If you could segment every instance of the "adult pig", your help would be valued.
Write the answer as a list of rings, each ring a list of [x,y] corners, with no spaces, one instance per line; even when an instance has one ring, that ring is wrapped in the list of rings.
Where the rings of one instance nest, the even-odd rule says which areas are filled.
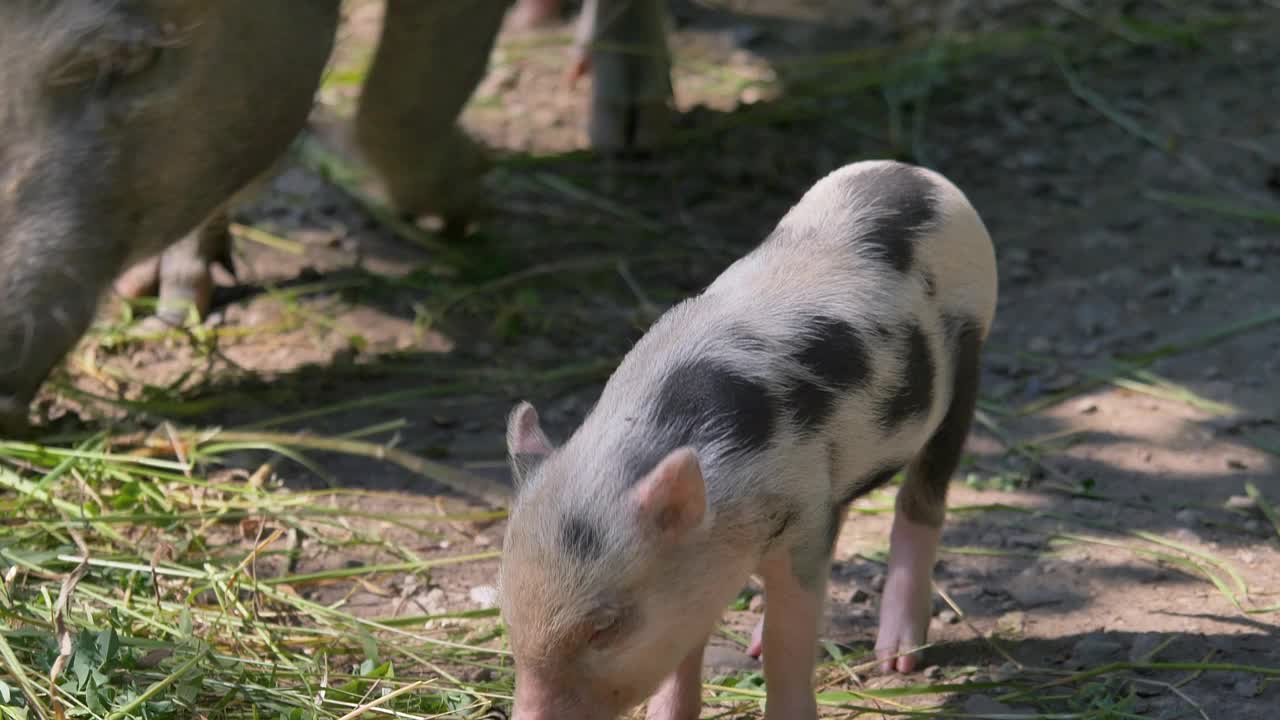
[[[120,0],[6,0],[0,4],[0,435],[18,432],[25,424],[28,404],[48,373],[85,331],[105,290],[127,265],[162,252],[158,265],[162,313],[175,320],[192,304],[202,311],[208,302],[210,265],[227,259],[226,207],[232,198],[268,171],[303,127],[332,45],[338,21],[339,0]],[[361,97],[355,128],[361,148],[384,181],[395,205],[404,212],[453,212],[471,205],[484,156],[454,121],[482,75],[508,0],[388,0],[384,30]]]
[[[764,580],[767,605],[761,634],[769,720],[803,720],[817,717],[812,677],[829,564],[849,503],[907,470],[896,504],[876,649],[886,671],[912,671],[927,634],[933,569],[949,483],[969,431],[978,391],[980,353],[993,321],[998,286],[993,246],[984,225],[962,192],[936,172],[900,163],[868,160],[840,168],[814,184],[756,250],[734,263],[701,294],[667,311],[627,354],[583,424],[558,448],[546,437],[533,406],[521,402],[509,416],[507,443],[518,490],[503,547],[499,600],[516,666],[515,720],[609,720],[647,698],[650,720],[691,720],[699,716],[702,651],[723,610],[753,572]]]

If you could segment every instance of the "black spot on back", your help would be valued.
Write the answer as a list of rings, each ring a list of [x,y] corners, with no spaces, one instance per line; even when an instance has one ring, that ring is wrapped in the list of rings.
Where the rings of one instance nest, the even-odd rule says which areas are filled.
[[[872,230],[863,237],[862,242],[876,249],[878,256],[899,272],[905,273],[911,268],[915,254],[915,238],[937,221],[938,213],[932,183],[914,167],[908,164],[896,163],[870,173],[864,173],[849,179],[863,192],[874,196],[876,206],[889,210],[873,222]],[[867,183],[871,188],[869,192],[864,188]]]
[[[743,454],[761,450],[770,442],[774,429],[775,402],[767,387],[760,382],[706,359],[699,359],[678,366],[670,372],[660,389],[654,403],[652,420],[662,435],[663,441],[646,454],[660,456],[683,445],[702,447],[713,442],[721,442],[727,446],[729,454]]]
[[[802,432],[812,432],[827,420],[834,407],[837,393],[863,386],[868,382],[870,374],[870,362],[866,344],[855,327],[847,322],[827,316],[820,316],[814,319],[802,344],[793,357],[813,377],[796,379],[787,394],[787,404]]]
[[[603,540],[599,530],[587,519],[579,515],[570,515],[562,519],[561,530],[561,541],[565,551],[571,558],[579,562],[589,562],[599,559],[603,553]]]
[[[936,366],[929,347],[928,339],[918,324],[912,324],[907,331],[907,343],[902,384],[888,399],[881,402],[879,408],[879,423],[883,431],[889,432],[919,415],[927,413],[933,403],[933,384]]]

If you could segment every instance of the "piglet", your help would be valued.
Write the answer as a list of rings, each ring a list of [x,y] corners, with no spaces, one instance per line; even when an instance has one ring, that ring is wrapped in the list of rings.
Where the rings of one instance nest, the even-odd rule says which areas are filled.
[[[885,671],[912,671],[926,637],[934,566],[949,484],[970,428],[978,392],[980,352],[993,321],[997,292],[996,264],[989,233],[962,191],[936,172],[897,162],[865,160],[834,170],[808,190],[759,247],[727,268],[703,293],[666,311],[625,357],[587,418],[563,445],[553,446],[530,403],[516,405],[508,418],[507,445],[517,489],[504,542],[499,600],[516,666],[515,720],[609,720],[646,700],[650,720],[692,720],[698,716],[704,645],[727,606],[752,573],[762,578],[768,603],[761,633],[769,720],[816,718],[813,672],[831,556],[850,502],[907,470],[896,503],[876,650]]]

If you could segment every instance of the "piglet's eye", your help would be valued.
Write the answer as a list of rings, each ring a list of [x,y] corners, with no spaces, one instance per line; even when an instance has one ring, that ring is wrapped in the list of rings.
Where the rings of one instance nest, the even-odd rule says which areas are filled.
[[[590,634],[588,642],[592,647],[601,647],[609,644],[618,638],[623,628],[623,613],[619,610],[610,608],[598,611],[590,618]]]

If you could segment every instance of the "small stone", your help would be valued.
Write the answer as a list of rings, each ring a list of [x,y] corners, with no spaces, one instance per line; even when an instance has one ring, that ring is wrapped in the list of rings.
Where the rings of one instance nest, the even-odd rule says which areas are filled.
[[[870,600],[870,594],[861,588],[855,588],[851,594],[849,600],[850,603],[864,603]]]
[[[1050,585],[1048,580],[1042,577],[1024,573],[1013,579],[1007,586],[1007,592],[1023,610],[1063,603],[1067,598],[1069,593],[1063,589]]]
[[[1235,693],[1243,697],[1252,698],[1258,694],[1260,687],[1260,682],[1256,676],[1248,676],[1239,680],[1233,684],[1232,688]]]
[[[751,597],[748,603],[748,609],[750,612],[758,614],[763,612],[765,603],[763,594],[757,593]]]
[[[872,591],[878,593],[882,593],[884,589],[886,580],[884,573],[879,572],[871,577],[869,584]]]
[[[444,590],[438,587],[430,590],[422,599],[422,604],[428,615],[435,615],[444,614],[448,612],[446,604],[446,596]]]
[[[1019,674],[1019,667],[1012,662],[1005,662],[993,670],[991,678],[994,682],[1004,682],[1015,677]]]
[[[1163,640],[1161,636],[1157,633],[1143,633],[1134,640],[1129,652],[1129,659],[1133,662],[1143,662],[1149,660],[1148,656],[1160,645]]]
[[[486,609],[496,607],[498,602],[498,593],[496,588],[490,585],[480,585],[472,588],[469,592],[469,598],[481,608]]]
[[[1049,338],[1042,336],[1036,336],[1029,341],[1027,349],[1034,353],[1043,354],[1051,353],[1053,349],[1053,345]]]
[[[924,678],[930,680],[940,680],[943,676],[943,672],[941,667],[936,665],[932,665],[924,669],[923,674]]]
[[[433,415],[431,419],[436,426],[442,428],[449,428],[454,426],[457,422],[455,419],[439,415]]]
[[[1071,657],[1068,661],[1068,665],[1073,668],[1081,668],[1099,665],[1109,660],[1124,649],[1122,644],[1100,635],[1090,635],[1081,640],[1074,646]]]
[[[1251,511],[1257,508],[1257,503],[1254,498],[1246,495],[1233,495],[1226,500],[1225,509],[1232,510]]]
[[[1077,402],[1075,405],[1076,412],[1083,414],[1093,414],[1097,412],[1099,408],[1097,402],[1087,398]]]
[[[1201,522],[1202,516],[1198,511],[1189,508],[1178,511],[1175,515],[1175,519],[1181,524],[1185,526],[1192,527],[1197,525]]]
[[[996,634],[1007,639],[1016,639],[1021,637],[1025,630],[1025,614],[1020,611],[1011,611],[1005,613],[997,619],[995,630]]]
[[[959,623],[959,617],[956,612],[948,608],[939,612],[937,616],[939,621],[949,625]]]

